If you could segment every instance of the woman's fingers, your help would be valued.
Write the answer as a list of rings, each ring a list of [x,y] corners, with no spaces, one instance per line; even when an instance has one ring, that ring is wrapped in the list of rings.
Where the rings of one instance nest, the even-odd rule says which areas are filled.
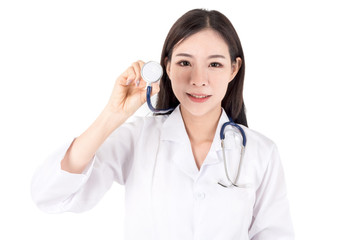
[[[147,83],[144,80],[141,75],[141,70],[145,63],[142,61],[135,62],[122,73],[118,78],[112,92],[111,96],[107,105],[112,112],[122,112],[128,115],[132,115],[142,104],[146,102]],[[159,82],[151,83],[152,87],[151,95],[153,96],[158,93],[160,89]]]
[[[144,64],[144,62],[140,60],[136,62],[135,62],[128,68],[126,70],[119,78],[119,83],[124,86],[134,85],[139,86],[140,84],[143,80],[141,76],[141,69]]]
[[[122,85],[126,85],[126,86],[130,85],[134,85],[139,86],[140,84],[143,80],[141,76],[141,69],[144,64],[144,62],[139,60],[140,61],[135,62],[121,75],[122,79],[120,80]]]
[[[139,86],[141,81],[143,81],[142,77],[141,76],[141,69],[144,64],[144,62],[140,60],[138,61],[133,63],[132,66],[133,74],[135,75],[134,78],[134,82],[136,86]]]

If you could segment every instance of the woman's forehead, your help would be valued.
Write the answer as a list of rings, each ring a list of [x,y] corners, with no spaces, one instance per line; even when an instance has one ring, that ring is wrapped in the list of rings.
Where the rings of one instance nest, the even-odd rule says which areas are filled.
[[[181,54],[186,54],[194,56],[200,55],[204,55],[208,56],[213,55],[221,55],[227,57],[225,58],[230,58],[229,48],[227,44],[220,34],[215,31],[210,29],[206,29],[196,33],[178,42],[174,47],[172,52],[174,56]]]

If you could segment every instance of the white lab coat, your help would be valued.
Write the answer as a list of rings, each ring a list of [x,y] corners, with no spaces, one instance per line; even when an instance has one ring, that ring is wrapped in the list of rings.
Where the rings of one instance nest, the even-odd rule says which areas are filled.
[[[71,142],[55,154],[35,173],[32,184],[32,195],[35,202],[40,209],[50,213],[56,213],[68,211],[77,212],[88,210],[96,204],[115,181],[125,186],[126,192],[125,236],[127,240],[143,239],[186,240],[190,239],[201,240],[249,240],[293,240],[293,231],[289,210],[283,171],[276,146],[272,141],[258,133],[245,127],[247,142],[241,173],[238,184],[247,184],[247,188],[225,188],[217,184],[219,180],[226,181],[219,134],[222,124],[228,120],[226,113],[222,113],[211,148],[199,171],[196,165],[179,107],[169,116],[144,117],[123,125],[112,134],[100,148],[83,174],[71,174],[60,169],[60,162]],[[240,135],[229,129],[226,136],[226,152],[230,176],[234,179],[236,172],[231,169],[237,169],[239,158]]]

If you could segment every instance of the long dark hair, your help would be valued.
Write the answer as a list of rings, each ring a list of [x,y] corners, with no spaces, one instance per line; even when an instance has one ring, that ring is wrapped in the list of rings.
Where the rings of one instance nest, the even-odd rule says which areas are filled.
[[[200,9],[195,9],[186,13],[176,21],[170,30],[166,38],[164,43],[160,62],[163,68],[166,69],[166,61],[171,61],[172,53],[174,46],[180,41],[204,29],[209,28],[215,30],[221,35],[228,45],[231,59],[234,63],[239,56],[242,60],[242,65],[234,79],[229,84],[221,105],[225,110],[228,115],[232,118],[234,122],[247,126],[247,121],[245,111],[245,107],[243,99],[243,88],[245,69],[245,61],[240,40],[233,26],[227,17],[217,11],[211,11]],[[156,108],[159,109],[164,109],[173,108],[177,106],[179,102],[172,90],[171,82],[165,70],[160,83],[160,91],[158,94]]]

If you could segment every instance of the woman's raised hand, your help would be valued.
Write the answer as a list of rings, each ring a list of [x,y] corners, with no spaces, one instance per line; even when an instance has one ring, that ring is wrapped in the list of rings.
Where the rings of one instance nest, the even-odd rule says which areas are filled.
[[[108,103],[102,112],[95,121],[84,133],[77,137],[69,148],[61,163],[61,168],[66,171],[73,173],[82,173],[87,166],[97,150],[110,134],[130,117],[140,106],[146,102],[146,83],[141,76],[141,69],[144,64],[142,61],[137,61],[130,66],[124,73],[120,75],[116,81],[110,98]],[[159,83],[152,83],[152,95],[157,93],[159,90]]]
[[[146,102],[146,82],[142,79],[141,74],[141,69],[145,63],[142,61],[137,61],[132,64],[125,72],[118,77],[115,83],[111,96],[107,105],[105,109],[116,115],[119,114],[129,117],[143,104]],[[152,84],[152,95],[153,95],[159,92],[159,85],[159,83]]]

